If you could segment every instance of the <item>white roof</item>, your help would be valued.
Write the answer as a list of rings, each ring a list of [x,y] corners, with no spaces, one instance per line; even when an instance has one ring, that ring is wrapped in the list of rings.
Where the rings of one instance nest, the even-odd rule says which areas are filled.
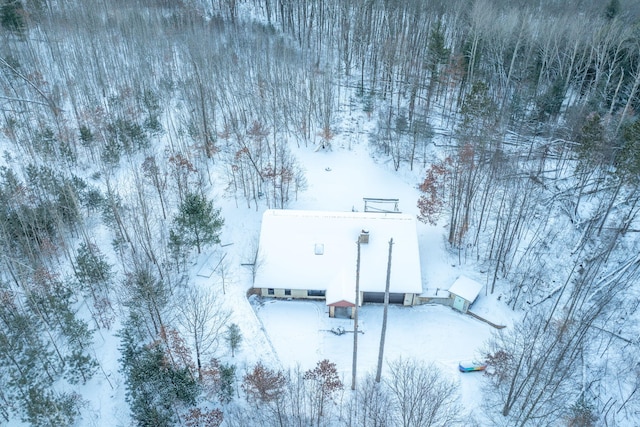
[[[355,305],[355,288],[354,275],[349,274],[343,270],[333,278],[332,282],[328,284],[325,297],[327,306],[328,305],[344,301]]]
[[[306,289],[327,291],[327,303],[343,300],[354,302],[354,297],[346,297],[349,293],[355,296],[355,281],[358,237],[363,229],[369,231],[369,243],[361,245],[360,290],[366,292],[384,292],[386,280],[389,240],[393,238],[390,293],[422,293],[419,253],[415,217],[405,214],[393,213],[334,212],[291,210],[267,210],[263,215],[259,247],[258,264],[254,286],[260,288]]]
[[[472,303],[473,303],[482,289],[482,285],[476,281],[465,276],[461,276],[450,286],[449,292],[458,296]]]

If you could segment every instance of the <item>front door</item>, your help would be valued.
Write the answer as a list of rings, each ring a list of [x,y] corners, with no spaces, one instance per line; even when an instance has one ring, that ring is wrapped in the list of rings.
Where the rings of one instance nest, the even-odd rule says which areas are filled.
[[[465,300],[462,298],[456,295],[454,299],[453,305],[453,309],[454,308],[462,312],[464,312],[464,310]]]

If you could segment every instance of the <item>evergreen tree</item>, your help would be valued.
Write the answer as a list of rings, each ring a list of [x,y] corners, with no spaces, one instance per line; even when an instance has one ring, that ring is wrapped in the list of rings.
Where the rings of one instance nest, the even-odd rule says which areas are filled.
[[[92,302],[94,310],[92,314],[95,320],[102,326],[106,328],[110,326],[112,320],[111,299],[111,271],[112,267],[106,260],[105,256],[96,245],[89,243],[81,243],[78,249],[75,266],[75,275],[80,285],[81,292],[83,293],[85,298]]]
[[[540,96],[537,100],[537,116],[538,121],[543,122],[547,121],[558,116],[560,112],[564,98],[564,83],[562,78],[557,78],[550,86],[545,93]]]
[[[429,57],[428,61],[429,67],[434,74],[437,72],[437,66],[440,64],[446,63],[449,57],[451,52],[446,46],[445,28],[443,28],[442,22],[440,19],[431,31],[428,43],[428,47]]]
[[[611,20],[618,15],[620,8],[620,4],[619,0],[610,0],[608,4],[605,9],[605,17],[610,20]]]
[[[58,280],[56,276],[44,271],[38,271],[33,278],[34,287],[30,292],[26,301],[28,308],[41,320],[43,330],[47,330],[47,336],[51,338],[51,345],[60,359],[61,365],[60,369],[66,379],[71,383],[85,382],[91,378],[97,367],[97,362],[86,352],[92,345],[92,333],[86,322],[77,317],[73,308],[75,297],[70,286]]]
[[[105,256],[96,245],[92,244],[81,243],[78,249],[78,254],[76,258],[76,276],[79,281],[84,284],[90,285],[94,283],[104,283],[110,281],[111,270],[112,266],[107,262]]]
[[[77,394],[71,393],[60,393],[49,390],[36,387],[29,387],[28,392],[29,399],[25,408],[25,416],[22,421],[26,421],[33,426],[54,426],[73,425],[79,413],[78,402],[80,398]]]
[[[622,146],[617,155],[616,164],[619,174],[631,178],[632,181],[637,182],[637,178],[640,173],[640,118],[631,124],[626,126],[623,131],[622,140]]]
[[[120,334],[122,342],[120,349],[122,356],[120,361],[127,389],[127,399],[134,419],[139,426],[170,426],[174,424],[177,418],[179,405],[193,406],[199,391],[199,387],[186,367],[180,368],[172,365],[166,356],[162,342],[156,342],[142,346],[129,324]]]
[[[179,236],[180,242],[188,246],[197,248],[198,254],[200,254],[203,245],[220,242],[220,231],[224,223],[223,219],[220,215],[220,210],[213,207],[213,202],[195,193],[191,193],[186,196],[178,214],[174,219],[175,228],[171,230],[174,236]]]
[[[132,272],[128,273],[124,283],[125,305],[129,307],[131,315],[134,316],[148,333],[148,337],[152,339],[160,335],[161,331],[165,327],[164,316],[171,297],[171,291],[166,282],[156,278],[149,267],[147,266],[138,268]]]
[[[220,380],[218,392],[218,396],[221,402],[226,403],[230,402],[233,398],[234,392],[234,388],[235,374],[236,366],[231,364],[228,365],[222,364],[219,367],[219,380]]]
[[[150,142],[148,136],[145,132],[144,127],[138,123],[132,120],[123,118],[117,118],[116,120],[106,126],[111,139],[116,142],[116,146],[127,153],[132,153],[149,147]]]
[[[13,292],[5,283],[0,282],[0,381],[2,405],[0,414],[6,421],[15,416],[35,426],[74,425],[81,399],[76,394],[56,391],[56,387],[64,378],[70,383],[89,380],[96,367],[95,361],[84,352],[91,346],[91,335],[85,323],[77,319],[70,307],[72,295],[66,287],[54,280],[45,281],[34,279],[35,286],[24,293]]]
[[[2,6],[0,6],[0,23],[2,27],[11,32],[18,35],[23,36],[26,28],[24,17],[24,9],[22,3],[18,0],[4,0]]]
[[[90,147],[94,141],[95,137],[92,131],[88,126],[84,125],[80,125],[79,130],[79,137],[82,145],[86,147]]]
[[[580,161],[580,165],[587,167],[592,167],[601,164],[604,159],[608,156],[607,149],[608,151],[607,141],[605,135],[605,129],[601,119],[600,115],[596,113],[592,113],[587,116],[583,125],[577,137],[579,144],[577,150]]]
[[[235,351],[241,343],[242,339],[242,335],[240,329],[237,324],[233,323],[227,327],[225,339],[228,344],[230,349],[232,353],[232,357],[236,356],[235,355]]]
[[[466,95],[460,110],[462,119],[456,131],[461,146],[467,143],[471,143],[475,146],[484,145],[488,135],[494,131],[497,120],[497,106],[489,94],[489,88],[487,84],[483,82],[475,82],[472,86],[470,93]]]

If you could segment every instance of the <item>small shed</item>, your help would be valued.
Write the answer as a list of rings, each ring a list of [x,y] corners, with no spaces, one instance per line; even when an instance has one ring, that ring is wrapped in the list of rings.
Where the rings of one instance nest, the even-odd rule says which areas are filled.
[[[452,307],[464,313],[468,311],[469,307],[476,299],[482,289],[482,285],[476,281],[465,276],[460,276],[451,286],[449,290],[450,296],[452,300]]]

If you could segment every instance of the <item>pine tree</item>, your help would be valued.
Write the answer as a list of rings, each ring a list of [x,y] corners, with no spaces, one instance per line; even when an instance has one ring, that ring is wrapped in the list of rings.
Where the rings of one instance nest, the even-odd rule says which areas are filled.
[[[536,100],[537,108],[537,121],[544,122],[558,116],[561,110],[562,104],[564,100],[564,83],[561,78],[557,78],[545,92]]]
[[[133,418],[139,426],[167,426],[174,425],[177,417],[177,402],[189,406],[194,406],[199,390],[198,385],[191,375],[187,367],[179,367],[172,364],[167,356],[167,350],[161,341],[145,345],[138,342],[139,338],[133,330],[133,323],[131,321],[120,334],[122,343],[120,349],[122,355],[120,362],[124,374],[127,391],[126,399],[130,406]]]
[[[606,137],[604,124],[599,114],[595,113],[590,113],[585,119],[584,123],[579,132],[576,139],[579,144],[576,148],[579,160],[579,167],[584,170],[588,170],[601,165],[606,159],[610,158],[612,154],[610,145]]]
[[[497,106],[493,99],[491,98],[488,85],[483,82],[474,82],[470,91],[465,97],[462,105],[460,111],[462,119],[456,131],[461,146],[466,143],[471,143],[475,145],[482,145],[486,144],[485,138],[495,130],[495,126],[497,122]]]
[[[148,266],[144,266],[139,268],[132,272],[127,274],[124,284],[124,295],[126,299],[125,304],[140,323],[145,325],[145,329],[149,332],[150,338],[154,339],[159,336],[164,326],[164,318],[165,310],[170,301],[171,291],[166,282],[156,278]]]
[[[622,145],[616,157],[616,165],[618,169],[618,173],[626,177],[630,177],[632,181],[637,182],[637,178],[640,171],[640,119],[637,119],[635,122],[625,127],[622,137]]]
[[[86,324],[77,318],[72,308],[73,298],[69,288],[51,276],[38,272],[30,281],[32,288],[23,287],[24,291],[19,293],[9,288],[8,284],[0,282],[0,373],[0,397],[2,401],[0,416],[8,421],[15,416],[32,425],[73,425],[82,401],[76,394],[56,390],[56,386],[63,379],[72,384],[87,381],[95,371],[96,363],[85,351],[91,346],[91,333]]]
[[[242,341],[242,335],[240,329],[237,324],[233,323],[227,327],[225,339],[232,353],[232,357],[236,356],[235,355],[235,350],[238,348]]]
[[[105,255],[101,252],[97,246],[91,243],[81,243],[78,249],[78,253],[76,259],[76,264],[75,275],[86,298],[92,301],[94,310],[94,319],[102,326],[106,328],[110,326],[112,320],[111,301],[111,271],[112,267],[106,260]]]
[[[22,3],[18,0],[5,0],[0,8],[0,23],[3,28],[17,35],[23,36],[26,28],[23,16],[24,14],[24,9]]]
[[[180,208],[180,212],[174,219],[175,228],[172,231],[175,235],[180,236],[180,241],[184,244],[191,247],[196,247],[199,255],[201,252],[202,246],[207,244],[220,242],[220,230],[224,224],[224,220],[220,215],[220,210],[213,207],[213,202],[198,194],[194,193],[190,193],[186,197]]]
[[[79,130],[79,137],[82,145],[86,147],[90,147],[93,143],[95,139],[95,137],[91,129],[91,128],[86,125],[80,125]]]
[[[236,366],[229,364],[230,365],[221,364],[219,367],[219,380],[220,380],[218,392],[218,396],[221,402],[226,403],[230,402],[233,398],[234,392],[234,386]]]
[[[605,17],[609,20],[611,20],[617,16],[620,10],[620,1],[618,0],[610,0],[608,4],[605,9]]]

